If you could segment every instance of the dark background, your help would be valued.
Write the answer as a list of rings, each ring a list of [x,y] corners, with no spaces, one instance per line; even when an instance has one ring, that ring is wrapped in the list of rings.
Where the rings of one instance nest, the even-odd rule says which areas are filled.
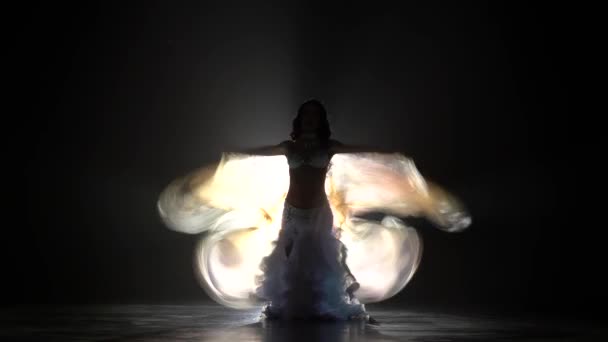
[[[7,262],[3,275],[5,304],[122,303],[198,302],[207,300],[192,271],[192,256],[197,237],[172,232],[163,226],[154,207],[159,193],[172,179],[206,163],[217,161],[223,149],[276,143],[288,138],[292,119],[299,104],[312,97],[322,99],[331,115],[333,137],[346,143],[368,144],[395,148],[414,158],[422,174],[456,193],[468,206],[475,220],[470,230],[460,234],[443,233],[426,223],[418,224],[425,243],[421,267],[409,285],[387,303],[407,307],[478,308],[586,315],[599,311],[606,299],[600,244],[593,232],[603,229],[601,214],[588,208],[589,175],[579,170],[589,152],[590,137],[574,138],[587,123],[581,118],[576,77],[585,62],[575,20],[584,20],[584,11],[570,7],[522,7],[510,4],[458,4],[421,1],[398,6],[375,2],[357,5],[350,2],[283,4],[215,4],[196,2],[181,6],[157,2],[118,4],[89,2],[85,5],[33,5],[24,11],[19,33],[20,63],[10,67],[20,70],[22,95],[19,138],[6,145],[18,156],[17,200],[19,211],[8,211],[17,223],[5,222]]]

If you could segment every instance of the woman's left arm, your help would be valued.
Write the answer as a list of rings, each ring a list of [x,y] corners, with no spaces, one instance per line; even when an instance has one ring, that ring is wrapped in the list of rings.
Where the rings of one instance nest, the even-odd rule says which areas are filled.
[[[385,153],[389,154],[394,153],[403,153],[399,151],[391,148],[387,148],[375,146],[357,145],[348,144],[344,144],[336,140],[330,139],[330,150],[332,154],[341,153],[364,153],[368,152],[375,153]]]

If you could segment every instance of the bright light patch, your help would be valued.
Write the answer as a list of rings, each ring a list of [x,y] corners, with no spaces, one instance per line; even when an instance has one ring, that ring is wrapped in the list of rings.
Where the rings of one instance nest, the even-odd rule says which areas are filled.
[[[225,152],[219,162],[200,169],[174,181],[162,192],[158,202],[159,213],[169,228],[180,232],[194,234],[206,232],[197,247],[196,270],[202,286],[213,299],[224,305],[236,308],[248,308],[259,304],[253,297],[262,259],[271,252],[279,231],[284,202],[289,185],[288,165],[284,156],[255,156]],[[340,229],[340,238],[348,250],[348,265],[362,287],[355,294],[362,303],[382,301],[398,293],[412,278],[421,259],[422,241],[414,228],[406,226],[399,217],[418,216],[426,217],[444,231],[459,231],[469,226],[472,220],[458,200],[437,186],[426,181],[417,170],[412,160],[401,154],[355,153],[334,155],[326,179],[325,188],[334,216],[334,227]],[[356,216],[366,212],[385,213],[381,221],[366,220]]]

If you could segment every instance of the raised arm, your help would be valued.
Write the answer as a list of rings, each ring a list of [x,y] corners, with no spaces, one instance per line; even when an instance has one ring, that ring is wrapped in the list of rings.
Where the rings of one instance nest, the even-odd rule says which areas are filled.
[[[342,143],[336,140],[330,139],[330,150],[332,154],[341,153],[355,153],[364,152],[387,153],[400,153],[402,152],[389,148],[380,147],[374,146],[356,145],[346,144]]]
[[[271,156],[278,155],[285,155],[287,152],[287,145],[288,141],[284,141],[276,145],[268,145],[249,148],[236,149],[232,149],[227,153],[239,153],[253,155]]]

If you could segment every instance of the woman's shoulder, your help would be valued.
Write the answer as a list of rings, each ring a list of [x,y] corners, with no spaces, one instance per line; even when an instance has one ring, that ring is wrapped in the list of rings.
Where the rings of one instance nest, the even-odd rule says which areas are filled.
[[[280,146],[284,147],[288,147],[292,146],[293,142],[292,140],[284,140],[280,142],[279,145]]]
[[[344,145],[343,143],[338,140],[334,139],[329,139],[329,146],[331,147],[336,146],[340,146]]]
[[[294,142],[291,140],[284,140],[279,143],[279,145],[282,149],[283,148],[285,154],[288,155],[293,151],[293,146]]]

